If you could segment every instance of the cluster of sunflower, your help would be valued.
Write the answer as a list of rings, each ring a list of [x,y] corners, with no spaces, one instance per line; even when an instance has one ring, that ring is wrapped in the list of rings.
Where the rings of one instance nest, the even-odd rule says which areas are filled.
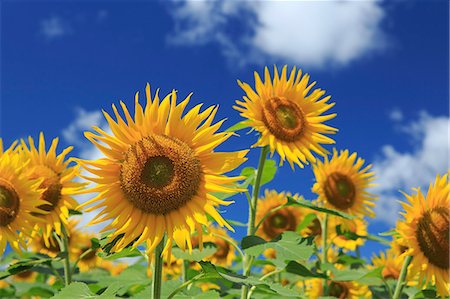
[[[214,122],[218,107],[199,104],[186,111],[191,95],[177,103],[177,92],[173,91],[161,99],[158,91],[152,95],[149,84],[145,90],[146,104],[142,106],[136,93],[133,115],[122,101],[119,109],[112,104],[113,115],[103,111],[109,129],[95,127],[84,135],[105,155],[97,160],[67,159],[71,146],[57,155],[58,138],[54,139],[47,151],[42,133],[37,147],[32,138],[13,143],[6,151],[0,144],[0,298],[118,298],[122,297],[151,298],[269,298],[280,297],[307,298],[401,298],[406,295],[413,298],[449,297],[449,210],[450,190],[448,174],[438,175],[425,194],[419,189],[408,195],[395,229],[381,237],[368,234],[366,217],[374,217],[375,195],[369,192],[375,178],[370,166],[352,151],[332,149],[332,154],[324,146],[335,143],[329,136],[338,130],[325,123],[337,116],[326,112],[334,106],[325,91],[310,83],[310,77],[294,67],[289,73],[286,66],[280,71],[275,68],[272,76],[266,67],[263,80],[255,71],[255,86],[237,81],[246,94],[234,107],[245,120],[224,131],[219,130],[225,120]],[[316,179],[311,187],[317,199],[305,200],[302,195],[261,188],[276,174],[275,152],[279,157],[280,167],[286,160],[293,169],[311,164]],[[249,149],[221,152],[216,149],[246,127],[257,132],[257,141],[252,148],[262,148],[257,168],[245,167],[238,175],[236,171],[246,160]],[[249,206],[247,224],[226,220],[221,206],[231,206],[231,197],[247,197]],[[378,241],[391,247],[368,262],[359,255],[360,248],[367,240]],[[98,211],[89,224],[103,223],[104,227],[98,235],[88,233],[77,227],[84,212]],[[245,226],[248,234],[239,241],[232,239],[233,226]],[[91,199],[79,203],[73,198],[82,195]],[[7,246],[14,250],[4,255]]]

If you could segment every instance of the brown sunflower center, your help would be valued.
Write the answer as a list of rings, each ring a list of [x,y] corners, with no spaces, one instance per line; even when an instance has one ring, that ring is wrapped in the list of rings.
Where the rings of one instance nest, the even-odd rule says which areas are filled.
[[[348,298],[349,292],[348,287],[345,285],[341,283],[335,282],[331,282],[329,286],[329,296],[341,299],[345,299]]]
[[[263,222],[262,227],[263,231],[272,239],[276,237],[280,234],[286,231],[295,231],[297,224],[297,220],[292,212],[287,209],[283,209],[276,212],[271,215]]]
[[[339,209],[347,209],[353,206],[355,199],[356,194],[355,187],[351,179],[347,176],[338,172],[334,172],[327,176],[324,188],[325,195],[328,202],[334,206]]]
[[[319,236],[322,234],[322,230],[320,221],[316,218],[315,218],[308,227],[308,228],[310,231],[308,235],[311,236]]]
[[[305,124],[305,119],[304,114],[299,106],[295,103],[283,97],[273,97],[264,103],[262,111],[262,119],[268,130],[280,140],[289,141],[295,141],[302,135]]]
[[[33,273],[33,271],[25,271],[21,272],[15,275],[16,276],[20,278],[21,279],[26,279],[31,277]]]
[[[5,180],[0,178],[0,226],[6,226],[12,222],[16,217],[19,211],[20,203],[19,197],[17,193],[13,187],[9,182]]]
[[[230,247],[229,243],[224,240],[220,239],[214,240],[217,247],[217,251],[214,253],[214,257],[218,258],[219,259],[225,259],[230,251]]]
[[[436,207],[425,212],[418,221],[417,226],[416,235],[421,251],[428,259],[431,264],[442,269],[449,269],[449,224],[450,220],[448,207]]]
[[[91,251],[84,255],[80,260],[87,261],[94,259],[96,256],[97,250],[91,250]],[[89,250],[90,248],[91,247],[86,247],[81,249],[82,254],[83,254]]]
[[[200,162],[191,148],[185,143],[175,138],[164,135],[154,135],[144,138],[129,148],[126,154],[126,157],[121,166],[120,180],[121,184],[121,188],[128,200],[137,208],[144,212],[159,215],[163,215],[179,208],[191,200],[193,196],[197,194],[202,176],[202,171]]]
[[[43,211],[50,212],[55,209],[59,202],[61,198],[62,185],[60,182],[60,178],[58,174],[52,169],[46,166],[42,165],[37,165],[33,170],[33,174],[30,179],[35,179],[44,178],[44,180],[39,187],[41,189],[45,189],[40,198],[48,203],[40,205],[37,207]],[[31,215],[37,216],[42,215],[41,213],[32,212]]]

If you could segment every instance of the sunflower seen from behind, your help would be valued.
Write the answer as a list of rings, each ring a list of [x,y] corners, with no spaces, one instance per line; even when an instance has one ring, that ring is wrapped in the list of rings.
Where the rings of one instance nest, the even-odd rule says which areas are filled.
[[[372,182],[374,179],[374,173],[370,171],[371,165],[363,166],[365,161],[361,158],[358,158],[356,153],[350,154],[348,150],[341,151],[340,153],[334,148],[332,159],[326,157],[324,161],[319,161],[313,165],[313,171],[315,176],[316,182],[313,186],[312,191],[318,195],[318,201],[326,207],[342,211],[352,215],[361,217],[366,216],[374,217],[375,215],[372,209],[375,204],[376,197],[372,194],[368,192],[368,188],[372,186]]]
[[[215,148],[227,140],[233,133],[217,132],[224,120],[212,123],[218,109],[215,105],[202,110],[202,103],[188,111],[184,111],[191,95],[178,104],[176,102],[176,91],[171,92],[161,102],[157,92],[152,100],[149,85],[146,86],[146,107],[140,106],[138,92],[135,99],[135,112],[133,118],[124,102],[120,103],[124,117],[119,112],[116,106],[112,105],[115,121],[108,113],[104,112],[111,134],[94,126],[95,133],[85,132],[86,137],[106,156],[100,159],[92,161],[80,161],[83,167],[95,176],[86,178],[97,184],[87,192],[99,193],[84,205],[96,204],[86,210],[102,209],[98,215],[91,223],[97,223],[107,220],[112,220],[103,231],[111,231],[110,241],[124,233],[122,238],[113,246],[112,251],[119,251],[132,242],[134,247],[146,240],[148,253],[152,253],[165,234],[169,237],[163,252],[169,256],[173,241],[183,250],[192,249],[191,236],[197,233],[201,241],[202,225],[208,224],[208,215],[220,225],[233,230],[216,209],[220,205],[228,205],[232,203],[221,200],[212,194],[216,192],[232,193],[239,190],[233,187],[240,177],[229,177],[224,174],[234,169],[244,162],[247,151],[227,152],[215,152]]]
[[[64,225],[67,229],[69,213],[69,209],[75,209],[78,204],[72,196],[83,187],[83,184],[75,181],[79,171],[77,166],[69,166],[70,159],[65,159],[72,149],[72,147],[65,148],[60,154],[57,154],[58,137],[53,139],[48,150],[46,148],[44,135],[41,131],[37,146],[32,137],[28,137],[28,144],[21,139],[22,151],[29,163],[27,168],[29,179],[44,179],[39,187],[42,191],[41,199],[46,203],[38,207],[45,212],[34,214],[43,220],[38,226],[44,238],[43,239],[48,248],[56,245],[50,243],[53,231],[62,236],[61,227]]]
[[[290,206],[283,207],[274,212],[270,211],[287,203],[287,196],[292,196],[289,192],[278,192],[274,190],[265,190],[264,197],[260,198],[258,202],[258,209],[256,213],[256,223],[262,222],[257,231],[256,234],[269,241],[286,231],[295,231],[298,225],[302,220],[302,215],[300,207]],[[296,194],[292,195],[294,199],[298,199],[299,195]]]
[[[276,67],[274,67],[273,81],[266,66],[264,83],[257,72],[255,72],[255,90],[249,84],[238,81],[239,85],[246,93],[242,101],[236,101],[235,109],[239,111],[241,116],[247,119],[247,124],[262,134],[254,146],[269,146],[272,154],[276,151],[280,156],[280,164],[287,160],[293,169],[295,164],[300,167],[316,160],[313,153],[325,156],[328,152],[320,144],[331,144],[335,141],[325,135],[334,133],[338,130],[323,123],[333,118],[337,114],[323,114],[333,107],[335,103],[329,103],[330,96],[325,96],[325,91],[318,88],[313,90],[314,83],[309,83],[310,76],[299,71],[294,67],[288,77],[287,66],[284,66],[280,75]]]
[[[38,207],[46,203],[41,198],[42,191],[37,189],[42,180],[29,180],[26,174],[26,169],[28,165],[28,161],[24,159],[24,157],[18,153],[15,143],[5,151],[3,151],[3,145],[0,154],[0,256],[4,253],[7,243],[17,252],[21,252],[23,248],[26,248],[24,237],[32,234],[35,224],[40,220],[32,214],[43,211]]]
[[[408,249],[402,254],[413,256],[411,263],[408,269],[410,275],[418,274],[418,280],[419,286],[425,286],[431,283],[436,285],[437,291],[440,296],[449,296],[449,278],[450,274],[449,265],[449,232],[450,218],[449,214],[450,206],[450,186],[448,180],[448,174],[441,176],[437,176],[434,183],[430,184],[427,194],[423,194],[419,187],[413,195],[404,194],[409,201],[401,203],[405,211],[403,214],[404,220],[399,223],[398,228],[403,243]]]

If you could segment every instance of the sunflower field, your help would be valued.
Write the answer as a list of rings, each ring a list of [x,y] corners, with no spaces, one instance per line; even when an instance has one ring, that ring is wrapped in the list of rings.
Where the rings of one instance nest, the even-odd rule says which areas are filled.
[[[102,111],[109,128],[92,127],[84,136],[103,153],[97,160],[85,160],[71,156],[72,147],[60,149],[57,138],[50,139],[41,132],[38,139],[20,139],[10,145],[0,145],[0,298],[242,298],[449,298],[449,221],[450,187],[447,173],[437,174],[427,189],[402,190],[404,199],[395,229],[379,235],[368,234],[368,219],[375,217],[374,208],[378,196],[371,191],[376,176],[370,164],[350,149],[335,149],[333,136],[339,131],[328,122],[340,114],[330,96],[298,68],[284,66],[281,70],[265,68],[264,74],[255,73],[255,82],[237,82],[242,89],[242,99],[236,100],[234,108],[242,118],[240,123],[224,125],[225,120],[214,120],[219,106],[206,107],[192,99],[192,95],[179,99],[176,90],[162,96],[147,84],[144,97],[137,92],[134,102],[120,102]],[[266,185],[281,171],[297,175],[300,168],[311,167],[316,180],[309,187],[316,196],[311,198],[285,190],[265,189]],[[250,148],[236,148],[234,152],[218,150],[231,137],[245,138],[249,134],[257,135],[257,142]],[[248,201],[248,220],[245,224],[227,218],[227,212],[237,200]],[[370,259],[361,256],[360,250],[367,240],[378,242],[389,248]],[[105,225],[98,234],[88,233],[77,219],[92,211],[98,214],[89,223]],[[259,151],[259,163],[253,166],[246,162],[249,151]],[[230,233],[237,227],[244,227],[248,233],[237,241]],[[90,199],[82,202],[76,200],[81,195]],[[194,104],[193,109],[185,109],[189,103]]]

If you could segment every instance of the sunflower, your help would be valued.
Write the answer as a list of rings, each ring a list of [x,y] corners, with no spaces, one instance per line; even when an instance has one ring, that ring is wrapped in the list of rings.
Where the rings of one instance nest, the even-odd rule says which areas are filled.
[[[258,209],[256,213],[256,223],[258,223],[265,217],[262,223],[257,230],[257,235],[258,235],[267,240],[272,240],[285,231],[295,231],[298,225],[302,221],[301,217],[302,215],[298,207],[290,206],[284,207],[274,212],[268,213],[272,210],[288,202],[286,197],[292,194],[284,192],[279,193],[274,190],[266,190],[263,198],[259,199],[258,204]],[[295,200],[300,196],[296,194],[292,196]]]
[[[287,66],[284,66],[280,76],[275,66],[273,83],[267,67],[265,69],[265,83],[255,71],[255,91],[248,84],[237,81],[241,88],[246,92],[246,96],[243,97],[244,101],[236,101],[235,109],[241,112],[241,116],[248,119],[248,124],[262,134],[254,146],[264,146],[269,145],[272,156],[276,150],[280,157],[280,164],[287,160],[293,169],[295,164],[302,168],[304,164],[317,161],[312,152],[325,156],[328,152],[319,144],[333,144],[335,141],[323,134],[334,134],[338,130],[323,123],[328,120],[334,118],[337,114],[322,114],[333,107],[335,103],[328,103],[330,96],[323,97],[326,91],[319,89],[314,89],[311,93],[310,91],[316,82],[309,84],[309,74],[302,75],[301,69],[297,72],[295,66],[287,79]]]
[[[28,239],[28,244],[32,251],[38,253],[44,254],[49,256],[53,258],[57,256],[60,252],[60,248],[59,244],[54,235],[55,231],[56,230],[52,230],[48,238],[46,240],[43,235],[35,233],[33,237]],[[80,234],[79,229],[75,226],[80,222],[69,218],[67,225],[66,225],[68,236],[69,255],[72,260],[78,252],[76,247],[80,240]],[[58,236],[61,237],[61,235]]]
[[[325,207],[342,211],[352,215],[361,216],[367,215],[374,218],[374,213],[371,208],[375,205],[373,201],[377,198],[366,190],[373,185],[371,183],[374,179],[374,173],[369,171],[371,164],[361,169],[364,163],[363,158],[357,158],[356,152],[350,155],[348,150],[344,150],[339,153],[334,148],[331,160],[326,157],[324,162],[318,161],[313,167],[313,171],[317,182],[313,186],[312,191],[319,195],[318,201],[324,204]]]
[[[65,148],[59,155],[55,154],[58,143],[58,138],[53,138],[50,148],[46,151],[44,134],[41,132],[39,136],[39,143],[36,147],[33,138],[28,138],[29,148],[23,139],[21,141],[22,151],[26,158],[30,160],[28,167],[28,175],[30,179],[42,178],[43,180],[39,187],[43,192],[41,197],[46,203],[38,207],[46,213],[40,213],[35,215],[45,220],[38,226],[44,237],[47,246],[51,246],[50,242],[52,232],[56,232],[58,235],[62,235],[61,228],[62,224],[67,227],[67,220],[69,216],[69,209],[75,209],[78,204],[72,197],[84,184],[74,181],[78,174],[78,166],[73,166],[69,167],[69,160],[65,160],[66,156],[72,149],[72,147]]]
[[[334,281],[332,280],[328,282],[328,296],[341,299],[352,299],[367,298],[371,298],[371,292],[367,286],[355,282],[347,281]],[[312,278],[314,279],[305,280],[305,284],[306,294],[309,297],[307,298],[316,299],[324,296],[323,285],[323,280],[318,278]]]
[[[365,220],[356,218],[351,220],[345,220],[345,222],[342,218],[334,217],[330,217],[330,221],[331,229],[334,230],[333,235],[328,236],[336,246],[343,249],[344,252],[349,251],[355,251],[357,247],[363,246],[366,239],[362,237],[367,236],[367,223]],[[338,234],[338,226],[340,229],[340,234]]]
[[[72,259],[73,260],[79,259],[78,266],[81,272],[87,272],[92,269],[96,268],[100,266],[102,262],[102,260],[97,254],[100,249],[90,250],[92,246],[92,242],[91,239],[97,236],[91,233],[84,232],[78,231],[77,241],[74,245]]]
[[[430,184],[428,191],[425,197],[419,188],[415,189],[416,193],[412,195],[404,194],[409,202],[401,203],[406,213],[402,213],[404,220],[400,222],[398,227],[401,237],[408,248],[403,254],[404,256],[409,255],[413,256],[409,271],[413,275],[419,273],[419,286],[426,285],[431,282],[436,285],[437,291],[440,296],[450,296],[448,279],[450,275],[449,264],[449,228],[450,218],[449,214],[450,196],[450,186],[448,180],[448,174],[441,176],[437,176],[434,184]]]
[[[234,188],[235,184],[242,177],[228,177],[223,174],[233,170],[246,160],[245,156],[248,150],[233,152],[215,152],[214,149],[234,134],[225,132],[217,132],[224,120],[212,124],[218,107],[210,107],[201,112],[201,103],[187,112],[183,112],[190,99],[191,94],[177,106],[175,90],[160,101],[158,91],[152,100],[148,83],[146,89],[147,102],[144,109],[138,101],[140,95],[136,94],[134,120],[123,102],[121,104],[126,122],[119,113],[115,105],[112,105],[116,120],[104,111],[112,135],[94,126],[96,133],[86,132],[86,137],[104,153],[106,157],[92,161],[80,161],[83,167],[96,176],[86,178],[98,184],[86,192],[94,192],[99,194],[83,205],[97,204],[86,210],[103,209],[91,223],[97,223],[107,220],[113,220],[102,231],[113,231],[109,236],[110,240],[123,235],[113,247],[113,251],[119,251],[132,242],[134,247],[146,240],[148,254],[151,254],[166,234],[168,238],[163,253],[170,255],[173,241],[183,250],[192,248],[190,236],[196,231],[201,240],[202,226],[208,223],[208,215],[221,226],[233,230],[216,209],[220,205],[228,205],[232,203],[217,198],[212,192],[234,193],[242,190]]]
[[[112,275],[110,276],[116,276],[118,275],[126,269],[128,268],[128,264],[127,263],[119,262],[113,262],[105,260],[101,260],[101,261],[98,267],[103,269],[107,271]]]
[[[29,180],[25,173],[28,162],[18,153],[14,143],[10,148],[3,152],[3,145],[0,156],[0,255],[3,255],[7,242],[17,252],[21,252],[22,248],[27,247],[23,236],[28,236],[32,234],[34,225],[40,221],[34,214],[42,211],[39,207],[47,202],[40,199],[42,192],[37,189],[42,180]]]
[[[392,279],[396,280],[399,278],[403,262],[403,259],[397,256],[391,248],[385,252],[380,252],[379,256],[374,256],[372,259],[372,267],[369,268],[374,268],[383,267],[382,273],[381,273],[384,279]]]
[[[12,276],[12,280],[14,281],[21,282],[35,282],[38,275],[38,273],[30,270],[26,271],[24,271],[19,273]]]
[[[236,256],[235,249],[231,244],[219,236],[229,238],[226,230],[215,226],[211,226],[207,228],[209,233],[204,236],[204,242],[210,242],[216,245],[216,249],[215,253],[211,256],[206,258],[206,260],[211,261],[213,264],[228,267],[230,267]]]

